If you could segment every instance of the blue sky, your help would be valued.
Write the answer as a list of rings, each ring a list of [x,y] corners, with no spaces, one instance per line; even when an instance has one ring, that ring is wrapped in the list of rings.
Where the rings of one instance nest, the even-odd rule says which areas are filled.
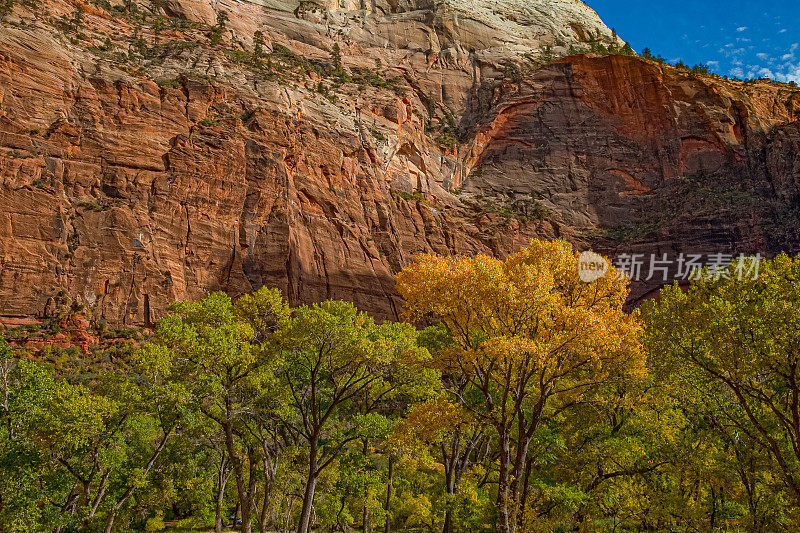
[[[660,54],[671,63],[681,60],[690,66],[699,63],[707,64],[710,70],[719,74],[743,78],[766,77],[785,82],[792,81],[800,83],[800,0],[715,1],[619,0],[587,0],[587,4],[595,10],[609,27],[615,28],[620,37],[626,40],[638,53],[648,46],[654,54]]]

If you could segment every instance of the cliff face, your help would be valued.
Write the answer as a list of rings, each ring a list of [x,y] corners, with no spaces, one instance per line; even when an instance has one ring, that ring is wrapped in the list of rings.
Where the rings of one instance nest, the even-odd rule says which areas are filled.
[[[768,81],[744,85],[621,55],[588,54],[624,44],[580,1],[438,2],[218,2],[171,0],[149,5],[49,1],[14,5],[0,27],[0,315],[6,324],[55,315],[72,305],[114,324],[153,325],[171,300],[201,297],[206,291],[222,289],[235,296],[263,285],[279,286],[293,302],[343,297],[380,317],[396,317],[401,307],[393,286],[392,274],[421,252],[508,254],[535,236],[564,238],[603,250],[771,252],[794,248],[798,240],[800,157],[800,92]]]
[[[466,162],[468,176],[461,187],[466,191],[515,199],[533,195],[553,211],[552,215],[599,246],[629,248],[637,243],[680,250],[714,251],[722,243],[742,252],[773,251],[796,246],[797,236],[789,220],[780,221],[781,236],[775,235],[776,213],[795,216],[798,172],[797,141],[800,94],[795,88],[768,82],[745,85],[618,55],[602,57],[572,56],[540,69],[520,84],[510,86],[478,126]],[[607,230],[647,222],[654,227],[628,239],[592,234],[599,227]]]

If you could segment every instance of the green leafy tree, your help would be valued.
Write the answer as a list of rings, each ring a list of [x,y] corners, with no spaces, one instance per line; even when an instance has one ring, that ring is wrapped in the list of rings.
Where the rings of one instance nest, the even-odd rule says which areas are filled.
[[[331,59],[333,66],[333,73],[340,76],[343,72],[341,49],[338,43],[334,43],[331,53]]]
[[[455,529],[453,506],[457,500],[463,477],[469,473],[471,467],[488,456],[489,439],[484,428],[466,411],[459,405],[450,401],[446,395],[442,394],[432,399],[414,405],[395,431],[395,440],[402,448],[404,452],[423,459],[434,460],[443,466],[444,474],[441,486],[445,508],[442,529],[443,533],[452,533]]]
[[[1,466],[9,476],[2,477],[18,485],[0,486],[3,503],[0,513],[10,512],[8,530],[32,530],[74,527],[111,531],[117,518],[126,511],[132,496],[150,483],[150,475],[167,442],[174,434],[180,415],[173,392],[145,385],[126,372],[119,370],[88,376],[91,380],[81,384],[82,374],[72,376],[73,382],[56,375],[49,366],[22,359],[4,379],[4,428]],[[12,475],[8,470],[17,470],[20,475]]]
[[[645,341],[650,352],[654,371],[675,390],[675,399],[691,404],[702,418],[696,422],[709,424],[721,447],[728,449],[728,471],[738,470],[745,488],[747,506],[754,512],[769,512],[773,517],[751,515],[750,519],[762,523],[777,519],[772,527],[785,528],[789,522],[797,524],[800,505],[800,374],[800,315],[796,312],[800,299],[800,260],[781,255],[770,261],[762,261],[756,276],[752,275],[754,265],[746,260],[735,264],[723,272],[707,272],[685,292],[676,285],[663,289],[659,301],[645,304],[642,315],[646,329]],[[758,502],[766,492],[777,492],[786,500],[784,504],[766,511]]]
[[[410,325],[387,323],[377,326],[372,319],[349,303],[338,301],[328,301],[309,307],[303,306],[296,309],[293,316],[274,336],[282,362],[277,372],[281,382],[290,392],[290,411],[284,420],[288,431],[307,448],[308,466],[303,492],[303,501],[297,531],[303,533],[308,532],[317,482],[321,473],[340,457],[350,443],[370,437],[374,426],[384,424],[376,410],[397,391],[404,377],[402,362],[416,360],[428,353],[416,346],[417,331]]]
[[[260,58],[264,56],[264,47],[265,43],[263,33],[258,29],[254,34],[254,54],[256,58]]]
[[[235,308],[228,296],[220,292],[211,294],[200,302],[177,302],[170,307],[170,314],[161,319],[156,329],[156,339],[141,350],[140,359],[158,379],[178,384],[188,390],[197,409],[220,428],[225,444],[226,460],[230,462],[237,490],[243,532],[251,532],[254,515],[266,516],[275,461],[272,435],[268,429],[272,409],[279,400],[280,391],[275,386],[273,373],[275,361],[267,345],[272,333],[289,315],[289,307],[278,291],[264,288],[254,294],[240,299]],[[257,498],[260,490],[262,497],[260,513]]]
[[[227,12],[223,11],[218,11],[216,17],[217,26],[221,28],[225,28],[226,24],[229,19]]]
[[[42,453],[27,430],[44,412],[43,401],[53,387],[51,376],[44,368],[27,361],[18,362],[13,358],[11,350],[3,338],[0,342],[0,362],[2,366],[3,406],[0,431],[0,531],[7,533],[49,531],[67,521],[62,515],[63,500],[59,498],[66,490],[67,479],[64,475],[52,475],[46,455]]]

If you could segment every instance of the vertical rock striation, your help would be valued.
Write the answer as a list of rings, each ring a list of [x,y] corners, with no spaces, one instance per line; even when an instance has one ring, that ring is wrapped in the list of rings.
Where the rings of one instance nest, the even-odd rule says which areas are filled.
[[[401,304],[391,276],[419,252],[509,254],[534,236],[567,238],[581,246],[656,252],[694,249],[773,252],[797,247],[800,221],[800,131],[800,93],[794,88],[768,81],[743,84],[618,54],[624,45],[585,4],[576,0],[477,2],[275,2],[176,0],[140,7],[47,0],[35,8],[17,3],[0,26],[0,317],[6,323],[58,315],[71,305],[118,325],[153,325],[173,299],[199,298],[208,290],[224,290],[235,296],[264,285],[280,287],[293,302],[344,298],[380,317],[397,318]]]

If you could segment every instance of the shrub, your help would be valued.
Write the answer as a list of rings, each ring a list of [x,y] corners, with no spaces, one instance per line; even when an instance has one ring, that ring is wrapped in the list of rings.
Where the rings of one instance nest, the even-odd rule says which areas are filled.
[[[421,192],[415,191],[413,194],[402,191],[398,193],[400,197],[405,200],[412,201],[420,202],[425,200],[424,196]]]
[[[520,83],[522,80],[522,75],[520,71],[518,66],[514,63],[510,61],[505,61],[503,65],[503,77],[511,80],[516,83]]]
[[[445,131],[434,138],[435,142],[440,146],[447,148],[452,148],[458,145],[458,141],[454,132],[450,131]]]
[[[342,65],[341,51],[340,47],[338,43],[334,43],[331,53],[331,59],[333,64],[334,72],[337,73],[341,73],[343,68]]]
[[[219,26],[214,26],[211,30],[209,37],[209,42],[210,46],[215,47],[220,43],[222,35],[224,28]]]
[[[219,11],[218,13],[217,11],[217,27],[224,29],[226,27],[226,23],[229,19],[227,12],[223,11]]]
[[[164,88],[168,88],[172,89],[181,87],[181,82],[180,78],[173,78],[175,79],[162,80],[157,82],[157,86]]]
[[[92,201],[88,202],[81,202],[78,206],[90,211],[99,212],[106,210],[106,207],[97,201]]]
[[[3,20],[7,15],[11,13],[14,5],[14,0],[2,0],[0,3],[0,20]]]
[[[254,55],[257,57],[262,57],[264,54],[264,39],[262,31],[256,31],[254,34]]]

